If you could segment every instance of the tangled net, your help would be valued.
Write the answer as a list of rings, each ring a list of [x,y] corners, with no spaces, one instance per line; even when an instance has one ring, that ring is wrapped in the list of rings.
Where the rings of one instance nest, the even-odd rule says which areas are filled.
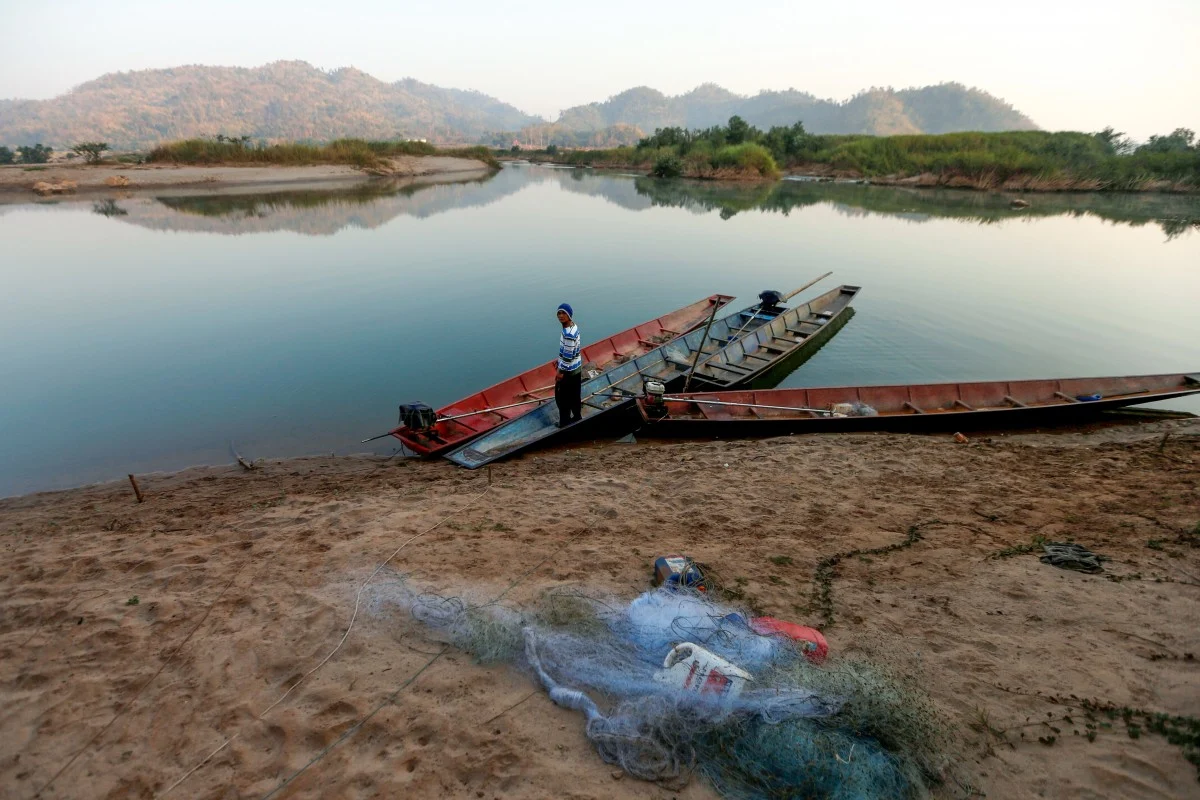
[[[486,663],[510,663],[532,674],[556,704],[584,713],[586,734],[602,759],[641,779],[679,785],[699,772],[725,797],[752,800],[800,797],[835,798],[922,798],[944,769],[944,732],[928,700],[902,679],[864,661],[833,659],[823,664],[811,663],[789,639],[756,634],[748,625],[749,615],[689,590],[647,592],[630,603],[593,598],[574,591],[550,591],[531,611],[496,605],[474,606],[462,598],[409,592],[403,585],[378,601],[397,604],[449,642]],[[719,699],[680,689],[657,678],[666,652],[682,641],[694,643],[750,672],[753,677],[735,699]]]

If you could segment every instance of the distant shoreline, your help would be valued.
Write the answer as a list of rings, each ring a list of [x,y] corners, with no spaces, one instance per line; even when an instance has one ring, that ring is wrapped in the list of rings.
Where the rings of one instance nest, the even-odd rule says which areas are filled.
[[[391,159],[386,170],[373,169],[369,172],[354,166],[339,164],[295,165],[236,165],[110,164],[90,165],[60,162],[38,165],[14,165],[0,167],[0,197],[7,201],[39,196],[69,196],[73,194],[115,190],[130,191],[185,187],[214,189],[266,185],[311,183],[351,185],[384,178],[405,178],[441,175],[483,174],[491,169],[486,163],[470,159],[441,156],[402,156]]]
[[[686,173],[680,177],[687,180],[774,183],[787,178],[809,178],[821,181],[855,182],[868,185],[925,188],[948,188],[998,192],[1101,192],[1106,191],[1129,192],[1150,192],[1174,194],[1200,194],[1200,186],[1158,179],[1148,179],[1135,186],[1112,189],[1103,180],[1088,178],[1043,178],[1028,175],[1016,176],[1004,182],[975,178],[958,174],[935,174],[930,172],[867,177],[854,170],[838,170],[822,164],[804,164],[785,170],[781,177],[764,177],[754,170],[728,171],[701,176]],[[634,172],[653,178],[645,164],[623,163],[575,163],[540,154],[497,157],[502,162],[521,161],[539,165],[550,165],[610,172]]]

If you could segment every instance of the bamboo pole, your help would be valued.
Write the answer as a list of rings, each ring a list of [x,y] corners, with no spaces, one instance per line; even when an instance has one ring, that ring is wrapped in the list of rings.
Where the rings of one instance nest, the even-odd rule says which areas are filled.
[[[719,305],[714,302],[714,307],[711,313],[698,346],[691,366],[687,375],[683,389],[686,392],[690,384],[691,379],[694,372],[707,339],[718,309]]]
[[[668,401],[724,406],[759,408],[775,410],[800,411],[830,416],[835,413],[827,409],[819,409],[803,407],[791,407],[752,403],[742,403],[725,401],[707,400],[695,398],[664,395],[663,400]]]

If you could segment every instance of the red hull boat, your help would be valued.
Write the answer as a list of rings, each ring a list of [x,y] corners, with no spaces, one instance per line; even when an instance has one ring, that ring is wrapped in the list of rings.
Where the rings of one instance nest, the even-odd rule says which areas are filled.
[[[642,424],[637,436],[665,437],[730,438],[826,432],[873,431],[913,432],[1020,427],[1078,423],[1094,416],[1097,412],[1200,393],[1200,373],[1134,376],[879,386],[855,386],[670,394],[653,403],[650,398],[637,398]]]
[[[389,432],[409,449],[421,455],[432,456],[457,447],[511,419],[518,417],[553,399],[555,362],[552,360],[437,410],[438,421],[427,429],[417,430],[401,425]],[[705,324],[715,312],[732,301],[734,297],[716,294],[582,348],[585,378],[649,352]]]

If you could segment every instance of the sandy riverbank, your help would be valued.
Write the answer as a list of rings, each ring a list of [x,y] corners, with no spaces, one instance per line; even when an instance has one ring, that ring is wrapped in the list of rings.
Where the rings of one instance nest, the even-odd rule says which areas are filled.
[[[925,524],[915,545],[883,555],[843,560],[830,584],[835,624],[825,630],[834,657],[858,654],[904,666],[928,690],[959,744],[951,756],[962,779],[990,797],[1175,798],[1196,794],[1198,770],[1160,736],[1143,730],[1133,739],[1119,718],[1088,742],[1083,712],[1046,698],[1076,696],[1172,714],[1200,716],[1196,654],[1200,652],[1200,555],[1195,528],[1200,521],[1200,419],[1076,433],[978,438],[963,446],[946,437],[816,436],[757,441],[588,446],[548,451],[494,466],[491,476],[437,463],[350,457],[266,462],[253,472],[218,466],[140,478],[147,501],[137,505],[126,482],[0,500],[5,569],[0,577],[0,779],[6,797],[27,798],[54,778],[46,797],[157,797],[228,739],[235,737],[169,797],[261,797],[308,763],[395,691],[395,699],[288,786],[278,797],[713,798],[698,779],[679,792],[619,776],[587,743],[580,714],[555,707],[520,674],[480,665],[453,649],[412,679],[438,648],[419,627],[366,601],[341,649],[276,707],[263,711],[340,643],[355,610],[355,593],[379,563],[409,541],[375,582],[381,592],[400,574],[435,591],[492,596],[533,567],[505,600],[526,605],[550,587],[573,585],[630,599],[647,586],[654,555],[683,551],[737,579],[749,602],[774,616],[814,625],[823,613],[807,609],[817,563],[836,553],[899,542],[913,525]],[[1040,563],[1035,553],[993,557],[1036,536],[1079,541],[1112,559],[1100,576],[1068,572]],[[934,791],[937,798],[971,796],[953,782]]]
[[[20,165],[0,167],[0,193],[33,193],[35,184],[42,182],[53,185],[74,184],[73,192],[120,189],[161,189],[167,187],[197,187],[214,188],[285,184],[349,184],[366,181],[378,176],[399,177],[485,173],[490,167],[477,160],[440,156],[402,156],[390,159],[387,168],[369,173],[349,165],[270,166],[184,166],[164,164],[120,165],[49,164],[30,167]]]

